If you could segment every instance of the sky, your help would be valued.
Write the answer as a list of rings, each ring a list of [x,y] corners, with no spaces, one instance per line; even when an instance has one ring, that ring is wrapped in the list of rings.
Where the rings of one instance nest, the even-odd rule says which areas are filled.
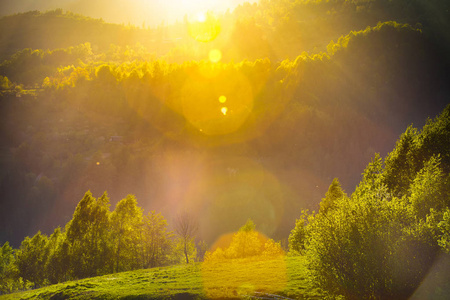
[[[225,12],[229,8],[231,12],[238,5],[244,2],[256,2],[258,1],[235,0],[0,0],[0,16],[8,15],[33,10],[45,11],[58,8],[91,17],[96,18],[101,18],[107,22],[140,26],[144,25],[154,27],[164,22],[166,24],[175,22],[177,20],[181,21],[186,14],[192,15],[209,10],[216,12]]]

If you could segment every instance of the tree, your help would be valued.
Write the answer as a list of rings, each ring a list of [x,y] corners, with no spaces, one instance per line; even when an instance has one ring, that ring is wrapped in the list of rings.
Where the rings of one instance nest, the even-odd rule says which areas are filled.
[[[319,212],[324,214],[333,209],[334,205],[335,202],[340,198],[346,196],[346,195],[342,189],[339,180],[336,178],[334,178],[325,196],[322,200],[320,204],[320,208]]]
[[[22,242],[19,248],[16,253],[16,263],[18,271],[18,275],[23,278],[24,284],[28,281],[33,282],[36,288],[44,283],[45,275],[45,269],[44,267],[48,256],[47,249],[48,238],[39,231],[38,233],[34,235],[31,239],[27,236]]]
[[[143,241],[143,266],[146,268],[160,266],[164,264],[171,249],[171,233],[167,231],[167,222],[161,214],[151,210],[145,218],[144,216],[143,223],[142,237]]]
[[[229,246],[223,249],[219,247],[212,252],[206,252],[204,256],[205,261],[218,261],[226,259],[240,259],[259,256],[260,259],[271,259],[278,256],[285,255],[280,243],[267,238],[258,232],[254,223],[250,218],[233,236]]]
[[[303,252],[305,248],[305,243],[307,236],[308,213],[308,211],[303,210],[299,219],[296,220],[294,229],[292,229],[288,239],[290,253],[299,254],[303,253]]]
[[[416,141],[418,133],[416,129],[411,126],[401,135],[399,140],[397,141],[395,149],[386,157],[385,164],[384,181],[396,197],[401,197],[406,194],[407,190],[409,187],[415,174],[415,169],[413,157],[411,156],[416,146]]]
[[[9,293],[13,291],[15,287],[17,280],[17,270],[15,269],[14,258],[14,249],[10,246],[8,242],[5,242],[1,248],[0,246],[0,294],[5,293]]]
[[[448,254],[449,252],[450,254],[450,208],[447,207],[443,215],[443,219],[439,222],[438,227],[440,231],[440,237],[438,241],[438,243],[442,250],[443,251]]]
[[[204,240],[201,240],[197,245],[197,261],[201,262],[202,261],[204,260],[205,256],[206,253],[208,249],[208,245],[207,244]]]
[[[409,192],[410,196],[409,198],[410,208],[414,216],[419,220],[425,220],[431,209],[434,209],[440,211],[449,206],[450,202],[449,198],[450,194],[449,182],[445,178],[440,166],[440,158],[433,156],[429,161],[425,163],[423,169],[419,171],[410,186]]]
[[[189,262],[189,244],[193,241],[198,230],[198,224],[196,220],[192,215],[185,211],[177,215],[175,222],[175,232],[179,237],[183,246],[183,250],[187,265]]]
[[[111,214],[111,227],[114,250],[114,258],[115,272],[135,269],[142,266],[142,250],[140,244],[140,232],[142,224],[142,209],[137,206],[137,201],[134,195],[127,195],[126,198],[122,199],[116,206],[115,210]]]
[[[94,276],[106,273],[106,269],[109,264],[108,259],[110,250],[109,249],[109,199],[106,192],[97,200],[92,196],[91,192],[87,191],[76,207],[72,220],[66,225],[67,239],[70,245],[71,267],[71,272],[75,278],[81,278]]]
[[[441,251],[448,252],[450,191],[450,178],[446,161],[448,157],[448,147],[444,146],[449,130],[449,106],[437,120],[428,122],[421,133],[417,134],[410,127],[402,136],[396,147],[386,160],[386,168],[377,154],[364,171],[362,180],[351,197],[343,196],[327,202],[332,204],[332,209],[324,210],[322,204],[320,213],[306,217],[308,223],[304,231],[306,236],[305,253],[308,258],[308,267],[313,275],[316,283],[323,289],[335,295],[342,295],[350,299],[408,299],[423,280]],[[332,194],[330,189],[325,199]]]
[[[48,246],[48,250],[49,254],[47,262],[45,266],[46,278],[51,282],[49,283],[55,284],[67,280],[71,266],[70,261],[70,246],[65,233],[60,227],[57,227],[49,238]]]
[[[250,218],[239,230],[233,237],[231,243],[229,247],[226,251],[226,255],[230,258],[244,258],[262,254],[264,245],[259,238],[259,234],[255,229],[256,227],[253,221]]]

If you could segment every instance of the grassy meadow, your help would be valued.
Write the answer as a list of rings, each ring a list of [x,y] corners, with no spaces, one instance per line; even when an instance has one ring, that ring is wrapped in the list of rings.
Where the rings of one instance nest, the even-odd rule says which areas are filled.
[[[253,258],[191,264],[131,271],[67,282],[27,291],[0,296],[0,300],[15,299],[224,299],[269,297],[273,299],[291,298],[300,299],[322,299],[323,295],[308,283],[304,257],[284,257],[268,260],[264,260]]]

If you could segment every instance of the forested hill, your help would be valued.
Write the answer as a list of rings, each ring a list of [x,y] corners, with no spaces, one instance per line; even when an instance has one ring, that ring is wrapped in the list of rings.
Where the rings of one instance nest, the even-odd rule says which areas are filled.
[[[437,115],[449,101],[447,41],[449,36],[436,28],[448,28],[446,1],[427,1],[439,17],[431,18],[428,10],[419,10],[424,1],[262,1],[259,5],[242,5],[232,13],[217,17],[221,25],[221,32],[212,42],[198,42],[187,34],[188,21],[151,30],[110,24],[59,11],[20,14],[0,19],[0,48],[5,59],[0,63],[1,87],[1,174],[0,242],[9,241],[15,246],[26,236],[41,230],[47,233],[69,220],[76,204],[88,189],[97,197],[107,190],[114,204],[129,193],[135,194],[144,210],[156,209],[170,220],[176,210],[186,207],[199,214],[201,238],[211,242],[220,234],[235,230],[251,217],[264,233],[276,239],[286,239],[301,208],[315,209],[333,178],[338,177],[346,190],[350,192],[359,180],[361,171],[376,152],[387,153],[393,146],[397,137],[412,122],[417,128],[425,123],[426,118]],[[219,48],[223,56],[220,62],[208,61],[208,52]]]
[[[193,47],[192,41],[188,33],[188,16],[174,24],[162,24],[154,29],[146,26],[138,27],[127,25],[109,24],[100,19],[94,19],[59,10],[44,12],[33,11],[0,18],[0,61],[18,51],[27,48],[48,50],[67,47],[89,42],[96,51],[107,52],[112,44],[124,47],[138,44],[148,52],[158,55],[165,55],[167,59],[178,62],[203,58],[212,47],[228,50],[223,53],[223,61],[248,59],[252,60],[267,57],[272,60],[295,59],[302,51],[313,52],[325,51],[329,42],[352,31],[362,30],[369,26],[375,26],[378,22],[395,21],[422,27],[424,32],[443,53],[449,52],[450,4],[445,0],[393,0],[336,0],[330,1],[314,0],[265,0],[253,4],[245,3],[237,7],[232,13],[228,12],[219,16],[221,34],[213,42]]]

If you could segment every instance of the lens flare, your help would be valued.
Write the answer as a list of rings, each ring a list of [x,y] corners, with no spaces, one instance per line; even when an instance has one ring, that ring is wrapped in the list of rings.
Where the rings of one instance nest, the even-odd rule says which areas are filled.
[[[217,135],[226,135],[238,131],[248,118],[253,109],[253,103],[254,99],[252,87],[247,78],[242,74],[236,70],[232,69],[228,70],[223,70],[219,68],[210,67],[211,72],[216,72],[214,76],[208,76],[206,70],[195,72],[187,79],[181,91],[181,105],[182,113],[187,121],[197,129],[202,129],[202,133],[210,136]],[[227,118],[222,117],[226,114]]]
[[[227,111],[228,111],[227,107],[222,107],[221,110],[222,113],[225,117],[227,115]]]
[[[213,63],[217,63],[221,60],[222,56],[222,55],[221,51],[217,49],[214,49],[209,52],[209,60]]]

